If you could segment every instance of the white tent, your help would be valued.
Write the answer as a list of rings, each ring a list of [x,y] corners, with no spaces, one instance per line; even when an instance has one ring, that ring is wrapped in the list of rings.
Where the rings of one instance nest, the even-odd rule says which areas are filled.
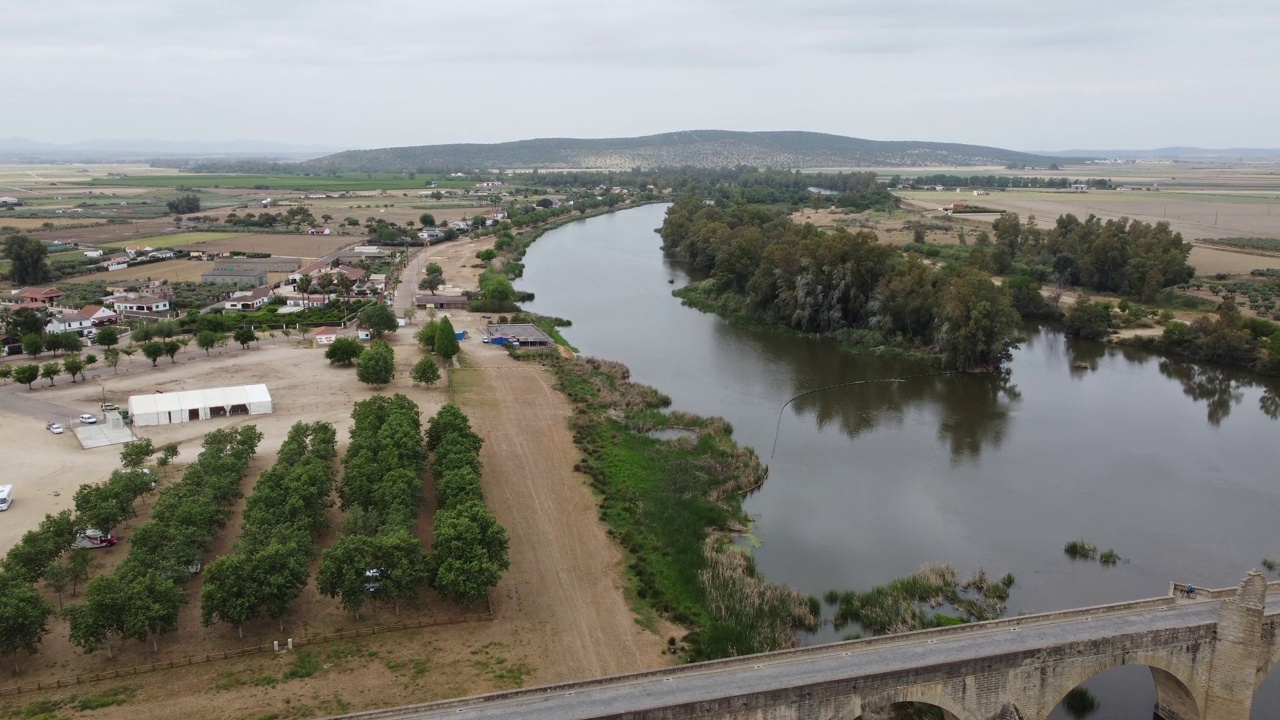
[[[264,384],[205,389],[131,396],[128,403],[130,415],[136,425],[143,426],[176,423],[236,415],[254,415],[271,413],[273,409],[271,396]]]

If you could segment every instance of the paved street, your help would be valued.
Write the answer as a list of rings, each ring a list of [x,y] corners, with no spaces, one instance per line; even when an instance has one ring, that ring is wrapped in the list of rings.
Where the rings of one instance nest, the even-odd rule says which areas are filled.
[[[838,644],[812,652],[753,657],[734,662],[689,667],[681,672],[619,679],[594,686],[552,688],[540,695],[534,690],[515,697],[465,705],[455,702],[358,714],[351,717],[420,720],[448,717],[469,720],[581,720],[648,709],[847,679],[931,665],[970,660],[1140,632],[1215,623],[1219,606],[1217,601],[1183,602],[1153,610],[1121,612],[1084,618],[1049,621],[942,636],[936,639],[904,638],[901,643],[873,645],[859,651],[856,645]],[[1280,614],[1280,598],[1269,598],[1266,611],[1268,616]]]

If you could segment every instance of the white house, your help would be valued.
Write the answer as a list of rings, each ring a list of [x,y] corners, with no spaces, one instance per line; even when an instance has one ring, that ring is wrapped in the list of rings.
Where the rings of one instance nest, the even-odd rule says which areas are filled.
[[[437,240],[443,237],[443,232],[435,228],[425,228],[418,233],[418,238],[426,241]]]
[[[148,253],[148,257],[154,259],[171,259],[177,256],[173,250],[161,250]]]
[[[99,258],[104,255],[104,251],[100,250],[89,250],[83,252],[83,256],[91,258]]]
[[[264,286],[249,290],[243,290],[234,292],[231,297],[223,303],[225,309],[232,310],[250,311],[259,309],[270,301],[274,293],[274,287]]]
[[[116,307],[119,311],[132,312],[144,312],[151,313],[164,312],[170,310],[170,300],[147,296],[140,296],[142,297],[131,298],[120,300],[115,303]]]
[[[114,311],[101,305],[85,305],[77,314],[90,318],[94,326],[99,326],[116,323],[119,318],[118,314]]]
[[[22,205],[22,201],[14,197],[5,196],[0,198],[0,205],[9,205],[13,206]]]
[[[316,328],[313,332],[316,344],[321,345],[325,345],[332,344],[338,338],[339,329],[331,327]]]
[[[85,331],[93,327],[93,322],[91,318],[78,314],[64,314],[52,318],[46,326],[46,332],[53,333],[72,332],[83,337]]]

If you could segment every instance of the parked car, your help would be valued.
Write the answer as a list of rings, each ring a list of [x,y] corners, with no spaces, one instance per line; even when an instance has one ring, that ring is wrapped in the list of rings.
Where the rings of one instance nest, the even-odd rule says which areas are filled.
[[[56,434],[64,434],[64,429],[60,424],[52,422],[46,423],[46,427],[51,433]]]
[[[89,549],[104,548],[113,546],[118,542],[114,534],[104,533],[93,528],[89,528],[78,535],[72,546],[74,548],[84,548]]]
[[[78,419],[83,424],[96,424],[97,420],[96,416],[87,413],[85,414],[81,414]]]
[[[366,580],[364,587],[366,591],[372,594],[380,591],[381,587],[382,570],[374,568],[366,570],[365,574]]]
[[[115,403],[107,402],[101,404],[101,408],[104,412],[119,411],[119,406]]]

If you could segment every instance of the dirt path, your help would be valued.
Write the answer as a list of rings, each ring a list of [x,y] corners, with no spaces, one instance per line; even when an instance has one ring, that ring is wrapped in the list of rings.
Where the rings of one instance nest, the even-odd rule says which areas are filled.
[[[499,350],[477,345],[470,361],[479,368],[454,371],[456,398],[485,439],[483,480],[487,501],[511,536],[511,569],[496,590],[495,604],[501,623],[519,617],[518,623],[539,634],[547,670],[538,680],[549,681],[613,674],[663,666],[665,639],[640,627],[625,598],[620,555],[598,518],[598,505],[584,477],[571,470],[580,457],[566,423],[571,412],[569,404],[553,386],[549,372],[535,365],[517,362]]]

